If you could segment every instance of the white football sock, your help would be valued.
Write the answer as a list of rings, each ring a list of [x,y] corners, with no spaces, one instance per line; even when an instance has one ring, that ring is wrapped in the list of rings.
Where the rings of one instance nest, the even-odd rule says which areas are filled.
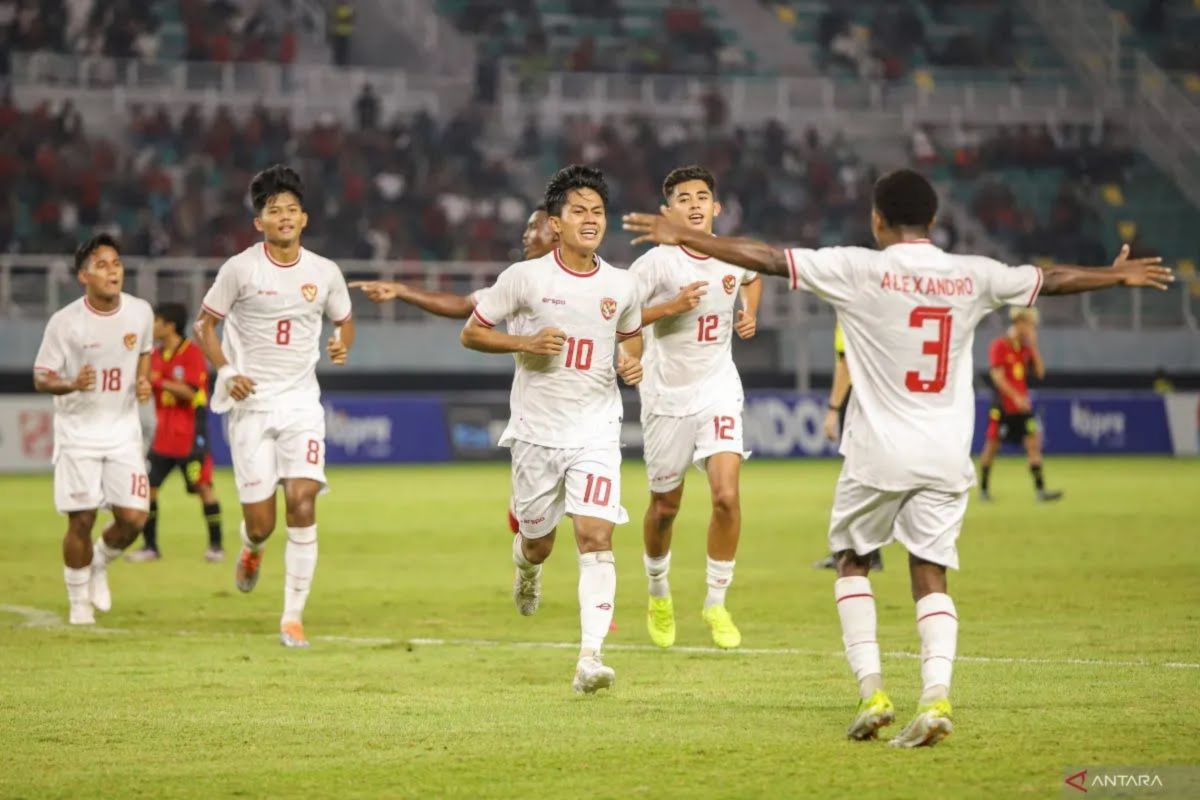
[[[244,520],[240,523],[239,534],[244,547],[252,552],[256,553],[261,552],[265,545],[265,540],[261,542],[255,542],[249,537]]]
[[[923,690],[920,702],[924,704],[947,698],[949,692],[956,649],[958,622],[956,609],[952,599],[945,593],[931,593],[916,602],[916,616],[918,633],[921,641],[921,671]]]
[[[513,561],[515,566],[525,575],[533,575],[539,568],[540,564],[534,564],[528,560],[523,551],[524,536],[519,533],[513,536]]]
[[[599,653],[612,622],[616,584],[615,561],[612,550],[579,554],[580,573],[578,588],[581,628],[581,657]]]
[[[90,600],[90,579],[91,571],[90,567],[78,568],[64,567],[64,579],[67,591],[69,603],[73,605],[88,604]]]
[[[107,544],[102,536],[93,543],[93,553],[92,568],[105,569],[109,563],[119,558],[123,551]]]
[[[311,586],[318,555],[317,534],[316,524],[305,527],[288,527],[285,551],[285,586],[284,609],[281,623],[300,622]]]
[[[670,595],[668,576],[670,567],[671,555],[669,551],[661,557],[652,557],[647,554],[643,554],[643,559],[648,580],[648,589],[650,596],[657,598],[664,598]]]
[[[704,603],[705,609],[715,605],[724,605],[727,591],[732,582],[735,562],[731,560],[727,561],[716,560],[710,557],[706,557],[706,580],[708,589]]]
[[[851,669],[860,686],[860,697],[867,698],[882,685],[882,675],[880,651],[876,634],[876,609],[869,579],[861,575],[836,579],[834,586],[836,603],[841,623],[845,653]]]

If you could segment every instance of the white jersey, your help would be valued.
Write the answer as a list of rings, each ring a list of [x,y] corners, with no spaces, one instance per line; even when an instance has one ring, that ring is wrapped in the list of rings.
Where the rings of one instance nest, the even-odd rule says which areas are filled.
[[[900,243],[879,251],[861,248],[788,249],[791,288],[812,291],[833,304],[845,334],[847,359],[853,387],[841,447],[848,476],[865,485],[889,491],[929,488],[952,492],[965,491],[975,480],[969,452],[974,425],[974,405],[972,351],[975,328],[985,315],[1003,304],[1032,306],[1041,287],[1042,271],[1034,266],[1010,267],[985,257],[949,255],[926,240]]]
[[[237,406],[249,410],[265,410],[283,407],[302,408],[319,402],[320,391],[315,372],[321,350],[322,315],[326,315],[341,324],[351,316],[351,301],[344,277],[335,262],[302,248],[297,261],[290,265],[278,264],[268,255],[265,243],[257,244],[225,261],[202,303],[205,310],[224,320],[223,354],[237,372],[256,381],[256,392]],[[221,411],[218,405],[214,396],[214,411]]]
[[[659,305],[671,299],[686,285],[699,281],[708,281],[707,292],[695,308],[678,316],[662,318],[653,325],[653,336],[646,335],[643,382],[639,386],[643,407],[648,413],[671,416],[689,416],[713,405],[740,400],[743,394],[740,377],[732,359],[732,341],[735,309],[740,287],[757,279],[757,273],[690,251],[683,247],[661,245],[645,253],[632,264],[629,271],[638,282],[643,306]]]
[[[591,444],[619,442],[622,408],[614,363],[617,335],[629,336],[639,332],[641,308],[635,283],[627,272],[615,268],[597,257],[595,270],[580,275],[565,268],[556,250],[540,258],[513,264],[501,274],[494,285],[481,293],[473,315],[479,323],[491,327],[505,320],[529,336],[549,326],[561,329],[568,337],[562,352],[556,356],[538,356],[525,353],[515,353],[517,363],[510,400],[511,418],[499,442],[502,447],[520,441],[551,448],[576,448]]]
[[[112,451],[141,441],[141,428],[136,397],[137,366],[141,356],[150,354],[153,348],[153,309],[143,300],[122,292],[117,309],[110,312],[98,312],[82,297],[56,312],[48,321],[35,363],[36,371],[74,378],[84,366],[91,365],[95,371],[95,384],[92,390],[54,396],[55,460],[61,450]]]

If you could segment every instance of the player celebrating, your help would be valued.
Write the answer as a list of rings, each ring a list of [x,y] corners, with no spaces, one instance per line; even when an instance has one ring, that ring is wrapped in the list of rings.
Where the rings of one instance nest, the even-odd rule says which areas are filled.
[[[144,548],[126,555],[126,560],[133,562],[155,561],[161,557],[157,541],[158,489],[173,469],[178,468],[184,477],[187,493],[199,495],[208,529],[209,544],[205,559],[211,563],[223,561],[219,504],[212,483],[213,461],[208,449],[207,422],[207,366],[201,351],[183,336],[188,317],[187,309],[180,303],[161,303],[154,310],[154,336],[157,344],[152,355],[150,380],[154,393],[157,423],[149,455],[150,513],[143,532]]]
[[[845,459],[836,489],[829,534],[831,549],[840,554],[835,595],[848,662],[859,682],[861,701],[847,735],[869,740],[894,719],[894,705],[883,691],[874,599],[868,575],[870,554],[896,538],[909,550],[912,590],[921,645],[923,689],[915,718],[891,743],[900,747],[934,745],[953,729],[948,697],[957,638],[957,611],[947,592],[946,568],[958,568],[956,543],[974,476],[969,452],[974,422],[971,351],[975,328],[985,315],[1002,304],[1031,306],[1039,294],[1069,294],[1120,285],[1165,288],[1172,277],[1157,258],[1130,260],[1126,246],[1110,268],[1006,266],[986,258],[946,254],[927,238],[937,210],[937,196],[927,180],[909,169],[884,175],[875,186],[872,226],[880,251],[859,248],[781,249],[750,239],[712,237],[656,214],[626,215],[625,228],[642,235],[636,240],[683,246],[756,271],[788,277],[792,288],[815,292],[835,306],[852,356],[848,362],[854,386],[841,447]]]
[[[56,509],[69,518],[63,545],[64,575],[69,603],[69,622],[74,625],[95,624],[94,610],[109,611],[112,605],[106,566],[136,539],[146,521],[149,495],[137,403],[150,399],[150,356],[153,345],[153,313],[148,303],[122,292],[124,272],[117,241],[105,233],[84,242],[75,253],[75,274],[85,289],[84,296],[55,313],[47,324],[34,367],[35,390],[54,395],[54,485]],[[93,546],[91,534],[100,507],[110,507],[114,518]]]
[[[741,635],[724,603],[732,580],[741,524],[739,477],[744,457],[742,420],[743,390],[730,348],[734,331],[744,340],[754,335],[762,286],[757,274],[680,246],[662,245],[644,254],[630,267],[647,305],[656,300],[665,304],[681,286],[698,292],[694,306],[680,315],[660,317],[652,307],[642,314],[642,324],[654,323],[653,334],[646,346],[646,380],[639,386],[645,457],[651,495],[643,526],[644,562],[649,584],[648,631],[654,644],[670,648],[677,634],[668,578],[673,524],[679,511],[687,469],[692,463],[707,473],[713,510],[707,533],[706,594],[702,614],[717,647],[734,648],[741,644]],[[712,173],[701,166],[686,166],[671,171],[663,181],[664,213],[679,224],[709,236],[720,209]],[[638,336],[622,344],[623,352],[640,358],[644,342]],[[734,314],[740,293],[743,307]]]
[[[303,184],[294,170],[277,164],[256,175],[250,185],[255,227],[266,239],[225,262],[206,296],[196,324],[197,341],[217,372],[212,409],[229,413],[227,426],[236,483],[243,513],[240,535],[243,545],[236,569],[236,584],[242,592],[250,592],[258,581],[264,545],[276,526],[276,485],[283,485],[286,511],[285,587],[280,639],[286,647],[308,647],[301,620],[317,561],[316,495],[325,488],[325,421],[315,369],[319,359],[322,316],[328,314],[337,328],[327,347],[332,363],[344,365],[355,338],[349,294],[343,275],[335,263],[301,247],[300,238],[309,218],[303,209]],[[216,325],[225,320],[224,345],[216,339]]]
[[[582,637],[573,689],[589,693],[612,685],[616,673],[601,661],[601,649],[612,619],[616,580],[611,541],[614,525],[628,520],[620,501],[620,431],[623,411],[615,377],[633,385],[641,379],[641,362],[623,355],[613,367],[617,338],[635,335],[640,329],[640,308],[635,282],[626,272],[613,268],[596,255],[606,229],[607,186],[600,171],[575,164],[557,172],[546,189],[546,209],[561,244],[548,255],[512,265],[482,295],[460,338],[466,347],[484,352],[516,354],[517,364],[511,396],[511,418],[498,444],[511,448],[513,509],[519,521],[520,533],[513,537],[514,600],[521,615],[533,615],[540,602],[542,565],[553,549],[556,526],[564,513],[572,517],[579,556],[579,596]],[[500,321],[516,319],[522,335],[494,330]]]
[[[1011,323],[1005,335],[994,340],[989,348],[989,373],[996,392],[996,398],[990,411],[985,443],[980,458],[980,497],[985,501],[991,499],[989,487],[991,468],[1002,442],[1024,445],[1038,501],[1057,501],[1063,492],[1045,489],[1042,462],[1041,439],[1037,421],[1032,412],[1027,381],[1030,366],[1039,381],[1045,377],[1045,367],[1037,347],[1037,314],[1035,309],[1013,309],[1010,315]]]

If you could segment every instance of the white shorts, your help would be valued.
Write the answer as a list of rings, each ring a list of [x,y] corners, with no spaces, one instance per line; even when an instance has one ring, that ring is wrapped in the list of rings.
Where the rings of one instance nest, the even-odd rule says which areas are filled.
[[[677,487],[683,482],[688,465],[692,464],[703,471],[710,456],[729,451],[748,459],[751,453],[744,451],[743,434],[742,401],[713,406],[700,413],[682,417],[643,413],[642,420],[645,460],[651,492],[664,493]]]
[[[621,456],[619,445],[615,443],[571,449],[551,448],[516,440],[510,447],[512,459],[512,510],[519,523],[521,533],[527,538],[539,538],[553,532],[563,515],[593,517],[619,524],[628,522],[628,515],[620,503],[620,474]]]
[[[837,483],[829,533],[830,552],[853,550],[860,556],[873,552],[894,540],[899,541],[910,553],[930,562],[955,569],[959,566],[956,544],[962,525],[967,505],[968,492],[949,492],[926,488],[903,491],[886,491],[867,486],[849,477],[844,467]]]
[[[227,433],[239,499],[242,504],[256,503],[273,497],[280,480],[291,478],[307,478],[321,483],[323,491],[327,485],[325,470],[325,414],[319,403],[311,407],[259,411],[234,408],[226,416]]]
[[[81,451],[64,448],[57,453],[54,464],[54,493],[56,510],[61,513],[116,507],[143,510],[149,509],[149,484],[145,460],[139,441],[107,452]]]

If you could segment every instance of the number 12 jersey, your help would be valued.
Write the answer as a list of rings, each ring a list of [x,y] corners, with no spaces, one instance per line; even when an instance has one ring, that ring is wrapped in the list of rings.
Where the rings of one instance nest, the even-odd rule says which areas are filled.
[[[969,452],[974,427],[973,348],[975,328],[987,313],[1003,305],[1032,306],[1042,285],[1042,271],[1034,266],[1010,267],[985,257],[947,254],[925,239],[896,244],[881,251],[859,248],[787,249],[790,288],[812,291],[834,305],[845,334],[848,365],[853,387],[841,447],[848,476],[863,484],[890,492],[926,488],[955,492],[967,490],[976,480]]]

